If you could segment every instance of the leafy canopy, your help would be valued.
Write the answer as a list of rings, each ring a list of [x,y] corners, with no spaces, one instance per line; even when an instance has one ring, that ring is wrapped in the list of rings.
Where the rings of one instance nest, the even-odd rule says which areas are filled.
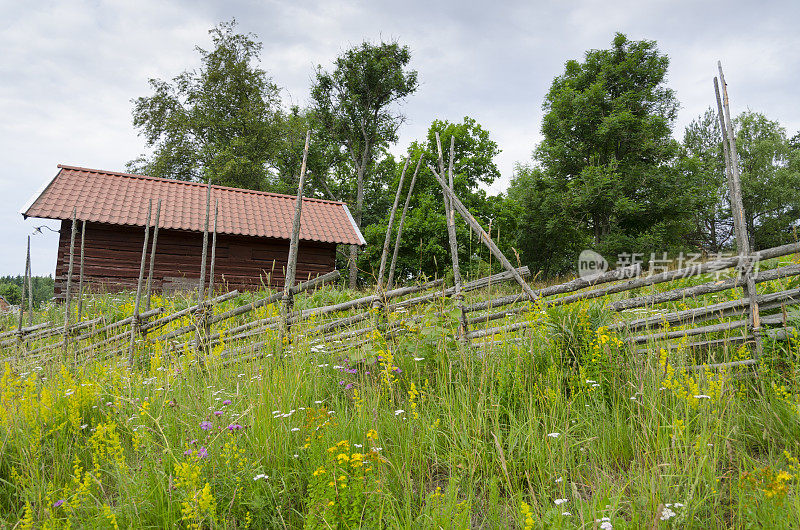
[[[680,145],[670,136],[678,107],[674,92],[665,86],[669,57],[660,53],[654,41],[632,41],[618,32],[610,49],[587,51],[583,61],[568,60],[563,74],[555,78],[543,104],[542,141],[534,152],[535,165],[519,167],[509,192],[522,206],[525,230],[520,232],[518,242],[528,262],[547,272],[558,273],[573,269],[577,258],[575,251],[590,244],[606,255],[654,250],[669,250],[684,240],[691,229],[687,213],[691,211],[692,195],[675,166]]]
[[[269,170],[279,146],[280,116],[278,88],[257,64],[261,45],[252,34],[235,33],[236,21],[230,21],[210,30],[214,48],[210,51],[197,47],[202,66],[198,70],[184,71],[170,82],[159,79],[150,79],[153,95],[134,99],[133,122],[153,150],[152,157],[141,156],[127,165],[130,170],[160,177],[199,181],[211,178],[217,184],[253,189],[271,189],[276,179]]]

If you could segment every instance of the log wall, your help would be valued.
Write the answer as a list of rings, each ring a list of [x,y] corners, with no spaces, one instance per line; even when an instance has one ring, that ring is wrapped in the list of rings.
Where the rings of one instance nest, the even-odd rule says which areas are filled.
[[[87,223],[84,265],[85,283],[92,292],[116,292],[136,289],[144,235],[143,227]],[[260,287],[262,281],[278,288],[283,287],[285,267],[288,255],[288,239],[277,239],[218,234],[216,250],[215,285],[222,289],[254,290]],[[184,289],[196,289],[199,281],[202,249],[202,233],[174,230],[160,229],[153,275],[153,291]],[[335,269],[335,244],[306,241],[300,241],[297,267],[296,282],[302,282]],[[61,227],[55,275],[55,293],[57,298],[63,298],[69,261],[71,221],[63,220]],[[76,239],[72,286],[78,289],[80,235]],[[210,270],[210,240],[206,271]]]

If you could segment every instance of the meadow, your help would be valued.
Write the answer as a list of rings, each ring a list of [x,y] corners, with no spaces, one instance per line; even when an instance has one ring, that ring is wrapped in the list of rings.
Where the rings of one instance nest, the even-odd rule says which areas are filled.
[[[201,357],[184,336],[182,354],[165,341],[138,340],[133,369],[112,344],[83,355],[57,348],[44,355],[23,356],[17,347],[4,348],[0,386],[0,526],[7,528],[600,528],[800,528],[800,411],[799,336],[780,342],[766,339],[760,365],[717,370],[685,367],[750,358],[745,345],[698,352],[650,340],[643,355],[621,334],[606,329],[615,320],[642,315],[607,311],[606,305],[622,295],[543,309],[530,304],[506,321],[528,321],[526,328],[467,347],[455,338],[459,311],[448,297],[388,314],[388,323],[417,316],[400,334],[366,331],[335,345],[308,331],[321,323],[313,320],[294,328],[290,337],[271,330],[256,338],[267,342],[256,359],[224,356],[233,345],[224,340]],[[87,296],[82,318],[116,320],[133,314],[132,295]],[[316,307],[364,295],[335,286],[297,297],[296,308]],[[252,319],[280,315],[274,303],[213,328],[219,332]],[[152,304],[170,313],[189,305],[189,296],[154,296]],[[35,314],[35,322],[63,320],[63,305],[48,304]],[[216,312],[240,306],[268,293],[247,293],[221,304]],[[797,279],[786,278],[760,285],[760,293],[797,287]],[[496,286],[467,294],[467,302],[480,301],[512,287]],[[702,278],[672,282],[635,293],[650,293],[706,280]],[[678,309],[708,303],[707,299],[672,302],[667,308]],[[736,300],[742,291],[714,293],[714,300]],[[159,334],[194,322],[189,316],[171,323]],[[4,317],[0,331],[14,329],[13,317]],[[786,321],[797,326],[800,315],[789,310]],[[729,330],[713,337],[732,336],[742,330]]]

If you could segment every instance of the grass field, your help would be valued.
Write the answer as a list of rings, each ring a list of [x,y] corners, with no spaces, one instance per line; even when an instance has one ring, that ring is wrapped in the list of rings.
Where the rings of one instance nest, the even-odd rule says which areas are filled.
[[[522,314],[532,325],[489,346],[466,350],[453,336],[457,320],[452,300],[412,308],[421,318],[396,340],[373,332],[371,341],[354,348],[323,343],[298,328],[283,358],[279,334],[270,332],[264,358],[224,366],[221,354],[230,344],[220,344],[201,363],[191,347],[195,335],[186,335],[187,353],[177,357],[161,342],[138,347],[139,366],[131,371],[125,358],[101,350],[76,362],[60,348],[43,357],[21,358],[8,347],[0,385],[0,528],[583,528],[800,528],[800,375],[798,371],[800,339],[767,343],[756,378],[752,369],[686,371],[682,367],[710,361],[680,348],[668,353],[661,343],[649,343],[649,355],[636,354],[623,335],[611,334],[603,327],[620,316],[605,310],[606,298]],[[84,319],[102,315],[116,320],[132,313],[131,296],[99,295],[86,301]],[[297,300],[297,307],[312,307],[354,298],[360,294],[327,287]],[[739,297],[741,292],[726,291],[701,300],[685,300],[666,307],[677,308]],[[716,361],[749,358],[747,351],[733,347],[713,353]],[[169,313],[189,304],[181,297],[153,299]],[[36,322],[62,318],[63,307],[50,305],[36,315]],[[224,326],[280,313],[270,305]],[[785,279],[760,286],[760,293],[786,289],[798,280]],[[242,304],[260,295],[255,292],[225,303],[223,309]],[[689,280],[658,286],[659,291],[687,284]],[[192,322],[189,318],[169,324],[174,328]],[[491,294],[476,291],[473,301]],[[14,328],[9,317],[1,329]],[[409,314],[391,314],[390,321]]]

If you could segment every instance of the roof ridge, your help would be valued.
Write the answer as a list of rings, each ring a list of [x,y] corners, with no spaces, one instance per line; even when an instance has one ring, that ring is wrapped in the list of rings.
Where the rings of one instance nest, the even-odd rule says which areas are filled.
[[[80,171],[117,176],[121,177],[136,178],[190,186],[206,187],[205,183],[159,177],[155,177],[147,175],[97,169],[61,164],[56,165],[61,169]],[[210,188],[242,193],[246,193],[287,199],[296,200],[296,196],[264,191],[216,185],[212,184]],[[345,205],[345,202],[303,196],[303,201],[317,202],[329,204]]]

